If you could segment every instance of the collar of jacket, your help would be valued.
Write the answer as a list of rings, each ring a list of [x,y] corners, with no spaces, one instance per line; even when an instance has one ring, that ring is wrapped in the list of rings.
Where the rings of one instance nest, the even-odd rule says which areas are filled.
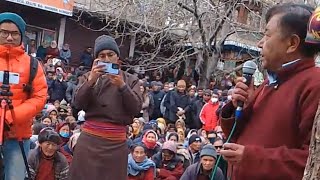
[[[15,47],[0,45],[0,58],[2,58],[7,59],[9,56],[9,59],[14,58],[18,60],[19,62],[20,60],[20,59],[16,57],[23,55],[25,52],[22,45],[20,46]]]
[[[277,72],[275,74],[277,78],[277,80],[275,86],[277,86],[293,76],[298,73],[305,70],[310,68],[315,67],[315,62],[314,58],[304,58],[306,59],[302,59],[282,68]],[[269,83],[268,81],[267,85]]]

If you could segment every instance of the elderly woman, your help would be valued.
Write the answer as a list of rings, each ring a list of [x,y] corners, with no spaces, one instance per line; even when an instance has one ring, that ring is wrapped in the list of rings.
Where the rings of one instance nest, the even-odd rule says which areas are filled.
[[[69,168],[67,161],[63,154],[59,152],[58,153],[59,147],[60,142],[61,144],[61,140],[59,136],[53,129],[49,128],[44,128],[39,134],[38,140],[39,142],[39,147],[31,151],[28,157],[28,163],[31,174],[30,180],[47,180],[52,179],[67,180]]]
[[[146,147],[140,144],[134,144],[131,148],[131,152],[128,156],[128,173],[127,171],[128,176],[128,180],[154,180],[156,174],[155,173],[155,163],[146,156]]]
[[[115,74],[106,73],[107,68],[105,64],[101,64],[98,62],[108,63],[112,63],[115,69],[119,64],[120,51],[117,44],[113,38],[109,36],[103,35],[96,39],[95,44],[94,53],[95,59],[91,71],[84,75],[85,81],[76,89],[74,100],[74,105],[77,109],[81,109],[86,112],[85,121],[73,155],[73,159],[70,170],[70,180],[86,180],[90,179],[109,180],[127,180],[128,148],[126,142],[126,126],[132,123],[134,116],[138,114],[142,107],[142,100],[139,81],[137,77],[120,70]]]

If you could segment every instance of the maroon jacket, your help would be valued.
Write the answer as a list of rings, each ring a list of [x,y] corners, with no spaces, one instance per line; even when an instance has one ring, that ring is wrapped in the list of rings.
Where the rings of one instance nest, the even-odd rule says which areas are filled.
[[[314,59],[304,59],[283,68],[278,74],[278,84],[268,85],[267,81],[262,84],[254,93],[247,106],[244,111],[243,117],[238,122],[233,140],[237,143],[245,146],[244,156],[242,161],[238,166],[234,166],[232,175],[234,180],[277,180],[302,179],[303,174],[308,154],[309,145],[313,123],[320,96],[320,69],[314,67]],[[235,110],[230,102],[222,110],[222,127],[225,133],[229,135],[234,119],[230,115]]]

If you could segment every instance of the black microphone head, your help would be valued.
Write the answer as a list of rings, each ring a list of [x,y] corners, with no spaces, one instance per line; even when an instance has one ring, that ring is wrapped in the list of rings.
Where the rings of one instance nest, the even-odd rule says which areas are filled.
[[[253,75],[255,72],[257,68],[256,62],[255,64],[253,61],[246,61],[243,65],[242,69],[243,73],[244,74],[248,74]]]

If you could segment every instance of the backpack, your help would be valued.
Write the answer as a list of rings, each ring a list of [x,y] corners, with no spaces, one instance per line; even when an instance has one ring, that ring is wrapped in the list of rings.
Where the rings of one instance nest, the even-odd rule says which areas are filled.
[[[37,59],[31,56],[30,57],[30,70],[28,83],[24,85],[23,90],[25,92],[29,95],[27,96],[30,97],[33,91],[33,89],[32,85],[33,81],[35,78],[37,74],[38,69],[38,65],[39,63]]]

